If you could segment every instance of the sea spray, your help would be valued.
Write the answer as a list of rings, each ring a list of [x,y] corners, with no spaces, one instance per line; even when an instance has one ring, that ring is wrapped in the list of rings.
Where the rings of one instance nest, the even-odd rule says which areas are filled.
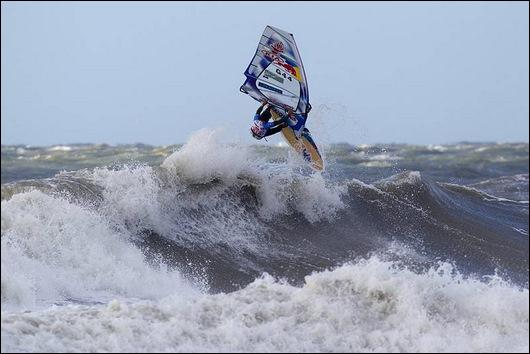
[[[167,270],[162,266],[155,269],[147,264],[142,253],[128,241],[127,236],[116,232],[109,224],[107,220],[92,210],[71,203],[67,200],[47,195],[39,191],[33,191],[16,195],[1,204],[2,238],[2,308],[31,308],[45,306],[55,302],[74,301],[86,302],[99,301],[113,297],[130,297],[155,298],[190,289],[178,272]]]
[[[168,147],[72,145],[72,149],[2,147],[2,176],[15,182],[2,184],[2,351],[451,351],[528,351],[528,183],[528,144],[460,144],[429,147],[403,145],[335,146],[326,154],[332,162],[325,174],[310,174],[287,156],[290,148],[222,143],[218,131],[203,130],[192,136],[185,145]],[[50,163],[57,160],[62,172],[43,180],[34,177],[55,169]],[[114,155],[128,159],[122,163],[107,164]],[[378,161],[393,168],[369,166]],[[145,162],[130,162],[132,155]]]
[[[486,282],[463,277],[448,263],[419,274],[373,257],[366,260],[307,276],[303,286],[295,287],[265,274],[243,289],[228,294],[206,295],[184,298],[178,295],[169,296],[157,301],[111,301],[107,305],[90,307],[73,305],[27,314],[2,315],[2,351],[106,351],[245,352],[456,352],[468,351],[475,352],[528,352],[528,290],[515,287],[495,277]]]

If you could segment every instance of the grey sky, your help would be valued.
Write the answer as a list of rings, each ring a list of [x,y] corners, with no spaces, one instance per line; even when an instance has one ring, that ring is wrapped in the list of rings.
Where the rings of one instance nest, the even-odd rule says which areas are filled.
[[[227,138],[255,144],[249,133],[249,123],[258,103],[238,91],[244,80],[243,73],[254,53],[264,27],[269,24],[293,33],[299,47],[308,78],[311,102],[315,109],[307,124],[317,141],[361,143],[390,142],[423,143],[447,143],[461,141],[528,141],[529,95],[529,10],[527,2],[447,3],[286,3],[282,2],[238,3],[23,3],[1,2],[1,144],[25,143],[35,145],[81,142],[172,144],[184,142],[191,133],[203,127],[225,127]]]

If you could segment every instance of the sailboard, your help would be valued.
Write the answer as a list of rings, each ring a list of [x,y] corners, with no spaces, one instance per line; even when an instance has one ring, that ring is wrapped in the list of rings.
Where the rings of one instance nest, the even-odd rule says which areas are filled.
[[[240,91],[261,102],[266,99],[274,108],[272,118],[277,120],[286,115],[288,110],[292,111],[305,117],[311,109],[306,76],[299,52],[292,34],[271,26],[267,26],[262,35],[254,56],[244,73],[246,80],[240,88]],[[285,127],[281,132],[287,143],[309,163],[315,170],[323,170],[324,164],[320,153],[309,131],[305,127],[299,139],[291,127]]]

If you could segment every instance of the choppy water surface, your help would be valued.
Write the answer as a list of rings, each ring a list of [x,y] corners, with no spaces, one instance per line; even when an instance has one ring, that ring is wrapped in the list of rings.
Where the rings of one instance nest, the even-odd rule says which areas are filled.
[[[2,146],[2,280],[2,351],[333,351],[506,351],[528,352],[528,144],[467,143],[425,146],[395,145],[356,146],[340,144],[322,147],[327,167],[323,174],[314,174],[285,147],[265,145],[251,147],[220,143],[216,131],[200,130],[183,145],[156,147],[145,145],[75,145],[46,147]]]

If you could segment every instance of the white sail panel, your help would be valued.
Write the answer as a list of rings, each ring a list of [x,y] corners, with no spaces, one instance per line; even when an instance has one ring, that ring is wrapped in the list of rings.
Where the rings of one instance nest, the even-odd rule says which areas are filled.
[[[264,98],[281,110],[288,108],[298,113],[307,113],[310,109],[306,76],[300,56],[293,35],[268,25],[264,31],[255,54],[245,73],[247,79],[241,87],[241,90],[260,102]]]

